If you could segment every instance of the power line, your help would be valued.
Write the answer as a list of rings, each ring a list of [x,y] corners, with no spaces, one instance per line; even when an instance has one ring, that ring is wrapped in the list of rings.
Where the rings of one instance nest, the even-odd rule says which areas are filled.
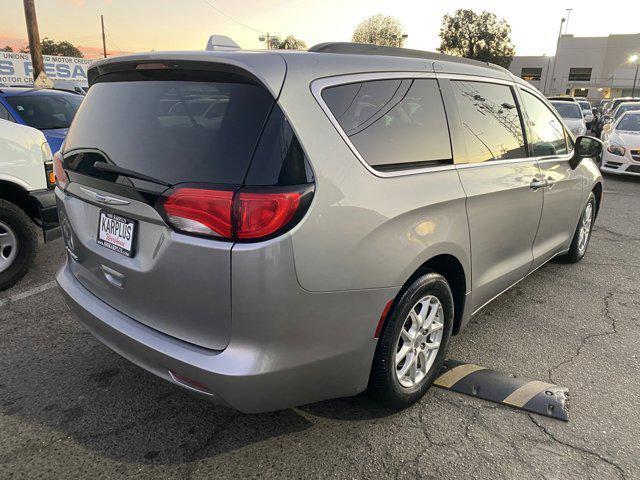
[[[116,46],[107,36],[106,40],[110,47],[119,52],[121,52],[123,51]]]
[[[108,34],[107,38],[107,42],[109,42],[110,43],[112,47],[121,52],[122,50],[122,49],[118,47],[118,46],[112,39],[113,37],[109,30],[106,27],[105,29],[105,33]]]
[[[243,27],[258,33],[265,34],[267,34],[267,32],[254,28],[242,22],[227,14],[212,4],[207,0],[202,0],[204,3],[213,9],[220,14],[231,20],[239,25],[243,26]]]

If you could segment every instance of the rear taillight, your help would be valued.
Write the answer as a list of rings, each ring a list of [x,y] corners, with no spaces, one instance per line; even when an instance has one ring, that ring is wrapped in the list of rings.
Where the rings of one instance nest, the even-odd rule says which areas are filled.
[[[289,223],[298,210],[300,204],[301,192],[263,193],[245,193],[241,191],[236,195],[235,204],[236,235],[240,239],[253,239],[265,237],[279,231]]]
[[[255,191],[248,189],[240,189],[236,191],[193,188],[179,188],[173,191],[160,202],[159,209],[167,221],[174,229],[186,233],[235,240],[253,241],[265,239],[281,233],[294,224],[304,213],[310,201],[313,189],[310,185],[286,190],[278,188],[273,191],[266,189]]]
[[[57,186],[65,191],[69,183],[69,180],[63,165],[63,158],[59,150],[53,157],[53,173],[55,177],[55,182]]]
[[[169,223],[179,230],[200,235],[215,236],[230,238],[232,234],[232,220],[231,216],[234,191],[209,190],[192,188],[183,188],[175,191],[165,200],[163,206]]]

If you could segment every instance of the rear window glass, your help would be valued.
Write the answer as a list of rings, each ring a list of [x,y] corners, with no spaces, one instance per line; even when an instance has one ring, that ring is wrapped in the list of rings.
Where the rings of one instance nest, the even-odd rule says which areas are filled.
[[[91,87],[66,139],[65,152],[80,148],[97,149],[105,153],[111,163],[173,184],[195,182],[242,184],[261,132],[274,101],[271,95],[262,87],[251,83],[220,82],[166,81],[152,80],[97,83]]]
[[[396,79],[392,80],[380,80],[348,84],[323,89],[322,97],[344,132],[367,163],[373,167],[382,170],[403,168],[435,161],[451,161],[452,157],[448,129],[442,100],[436,80],[428,79]]]
[[[34,128],[42,130],[55,129],[63,129],[69,127],[83,99],[82,95],[72,94],[60,94],[51,95],[44,94],[30,95],[18,95],[6,97],[6,100],[19,115],[26,124]]]

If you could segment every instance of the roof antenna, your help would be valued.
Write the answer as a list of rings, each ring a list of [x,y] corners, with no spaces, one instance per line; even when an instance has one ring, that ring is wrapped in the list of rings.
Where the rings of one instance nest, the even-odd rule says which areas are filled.
[[[209,39],[206,46],[205,51],[221,51],[236,50],[240,50],[241,48],[237,43],[230,38],[226,36],[220,35],[212,35]]]

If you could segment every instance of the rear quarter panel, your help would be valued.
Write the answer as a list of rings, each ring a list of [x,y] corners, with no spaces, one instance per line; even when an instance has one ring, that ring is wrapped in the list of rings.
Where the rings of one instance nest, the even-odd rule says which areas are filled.
[[[377,177],[363,166],[340,136],[311,93],[310,84],[315,78],[304,68],[290,68],[279,100],[308,155],[316,176],[316,189],[313,203],[306,217],[294,231],[292,238],[297,276],[301,286],[308,291],[334,291],[401,286],[425,262],[438,254],[450,254],[456,256],[465,269],[466,278],[470,278],[469,263],[469,236],[464,194],[457,171],[452,169],[387,178]]]

